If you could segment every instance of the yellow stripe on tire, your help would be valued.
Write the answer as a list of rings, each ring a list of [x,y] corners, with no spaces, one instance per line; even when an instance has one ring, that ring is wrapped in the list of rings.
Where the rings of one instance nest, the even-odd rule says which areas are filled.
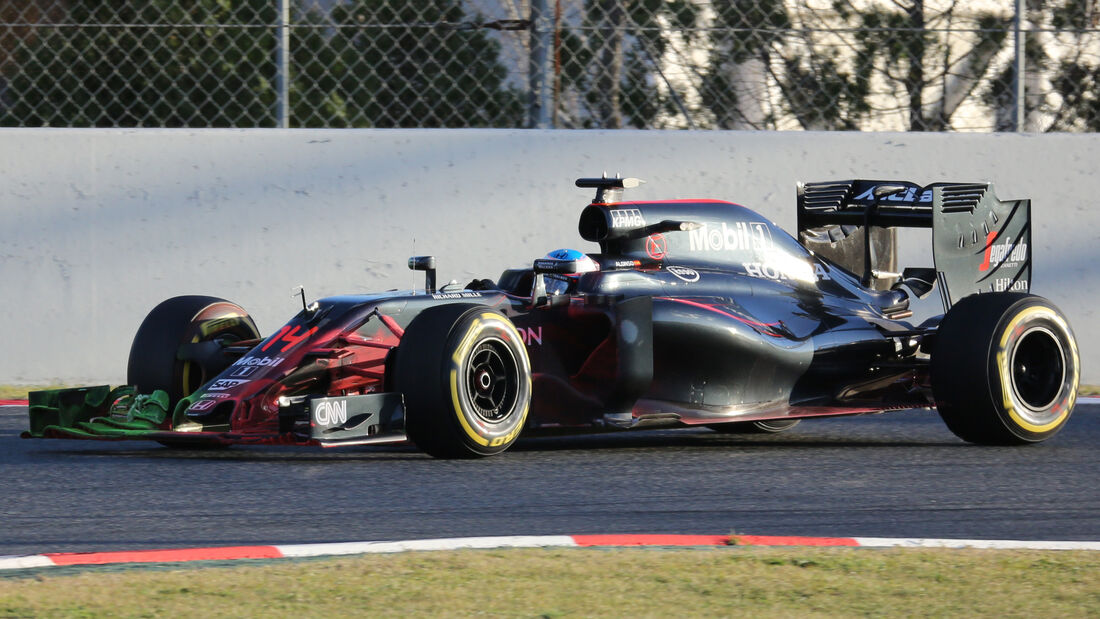
[[[1069,337],[1074,373],[1068,404],[1056,418],[1045,424],[1033,424],[1021,416],[1017,411],[1012,400],[1012,368],[1006,363],[1006,356],[1008,341],[1015,328],[1028,317],[1041,314],[1056,322],[1067,333],[1068,325],[1056,314],[1046,307],[1034,306],[1026,308],[1015,316],[1003,331],[996,356],[996,362],[1001,385],[1003,406],[1010,418],[1020,427],[1028,431],[1041,434],[1052,430],[1065,421],[1073,407],[1078,381],[1078,356],[1075,344]]]
[[[510,321],[504,320],[498,314],[486,312],[474,319],[451,358],[453,366],[449,374],[449,384],[454,412],[463,430],[471,440],[484,447],[497,447],[513,439],[523,427],[529,408],[529,401],[524,401],[519,421],[514,429],[504,436],[489,440],[476,431],[467,419],[462,406],[458,391],[459,373],[472,346],[483,320],[488,321],[496,320],[510,332],[516,342],[522,342],[522,338]],[[517,363],[525,368],[529,365],[525,350],[521,345],[516,348],[521,353]],[[527,375],[526,392],[530,392],[530,379]]]

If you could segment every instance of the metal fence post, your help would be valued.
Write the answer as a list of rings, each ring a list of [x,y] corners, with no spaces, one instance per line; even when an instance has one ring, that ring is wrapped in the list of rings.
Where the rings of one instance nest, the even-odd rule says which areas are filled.
[[[1023,132],[1026,128],[1025,73],[1025,55],[1026,41],[1023,21],[1025,16],[1025,0],[1015,0],[1014,32],[1015,57],[1014,64],[1014,127],[1016,132]]]
[[[279,12],[276,41],[276,126],[280,128],[289,128],[289,84],[290,48],[289,34],[290,12],[290,0],[277,0],[279,5]]]
[[[531,25],[530,38],[529,93],[528,123],[530,128],[545,129],[553,128],[552,116],[554,71],[552,50],[554,38],[553,17],[548,7],[548,0],[530,0],[530,21]]]

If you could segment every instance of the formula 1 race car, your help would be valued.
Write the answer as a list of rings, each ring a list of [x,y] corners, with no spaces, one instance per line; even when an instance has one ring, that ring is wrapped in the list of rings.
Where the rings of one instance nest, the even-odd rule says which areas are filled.
[[[999,201],[990,184],[888,182],[859,180],[798,185],[798,240],[748,208],[720,200],[622,201],[623,190],[639,185],[637,178],[579,178],[576,186],[596,189],[595,199],[580,212],[579,235],[600,245],[597,253],[562,250],[498,277],[437,289],[434,257],[411,257],[409,268],[425,271],[425,290],[330,297],[307,304],[288,323],[263,339],[246,310],[226,300],[200,296],[175,297],[156,306],[138,329],[129,357],[127,388],[96,387],[31,393],[29,437],[155,440],[175,447],[209,447],[236,444],[361,445],[409,440],[433,457],[483,457],[503,452],[520,437],[543,431],[602,431],[700,425],[722,432],[779,432],[807,418],[934,406],[955,435],[978,444],[1022,444],[1045,440],[1063,428],[1074,407],[1079,378],[1079,354],[1068,321],[1052,303],[1031,294],[1030,200]],[[934,268],[896,269],[896,232],[899,227],[932,228]],[[938,286],[946,313],[914,325],[910,303]]]

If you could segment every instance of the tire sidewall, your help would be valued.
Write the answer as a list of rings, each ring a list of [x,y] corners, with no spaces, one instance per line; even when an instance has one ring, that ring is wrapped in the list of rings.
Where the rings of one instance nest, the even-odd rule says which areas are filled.
[[[140,326],[131,346],[127,368],[127,382],[145,392],[161,389],[169,394],[172,406],[216,373],[214,367],[206,371],[195,363],[178,359],[177,355],[180,345],[230,337],[240,340],[251,339],[259,336],[254,322],[245,310],[238,305],[220,298],[203,296],[182,296],[169,299],[157,305],[146,317]]]
[[[478,307],[466,312],[455,323],[444,349],[442,379],[447,391],[445,401],[459,437],[470,450],[483,455],[491,455],[505,450],[516,440],[525,425],[530,406],[531,387],[530,364],[522,337],[509,320],[496,311]],[[507,409],[499,420],[490,420],[478,414],[473,403],[468,380],[475,351],[485,342],[508,353],[514,368],[515,393],[508,403]]]
[[[1079,354],[1070,326],[1057,308],[1039,297],[1029,297],[1016,303],[1001,316],[990,342],[988,360],[989,391],[992,403],[1006,429],[1020,439],[1030,442],[1040,441],[1058,432],[1065,423],[1073,410],[1079,383]],[[1037,331],[1053,336],[1061,350],[1063,368],[1061,385],[1049,403],[1040,407],[1030,406],[1020,395],[1013,379],[1013,357],[1024,339]]]

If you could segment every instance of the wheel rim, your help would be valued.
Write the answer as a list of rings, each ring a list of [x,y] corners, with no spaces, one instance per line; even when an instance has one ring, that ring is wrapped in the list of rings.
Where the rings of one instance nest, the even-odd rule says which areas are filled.
[[[502,340],[494,338],[481,342],[472,352],[466,373],[467,389],[474,413],[483,420],[494,423],[504,420],[515,407],[518,395],[519,367],[515,357],[512,352]]]
[[[1010,367],[1013,388],[1019,399],[1029,410],[1039,412],[1047,410],[1055,403],[1063,388],[1066,373],[1064,349],[1060,340],[1053,332],[1046,328],[1036,326],[1026,331],[1017,341],[1011,356]]]

